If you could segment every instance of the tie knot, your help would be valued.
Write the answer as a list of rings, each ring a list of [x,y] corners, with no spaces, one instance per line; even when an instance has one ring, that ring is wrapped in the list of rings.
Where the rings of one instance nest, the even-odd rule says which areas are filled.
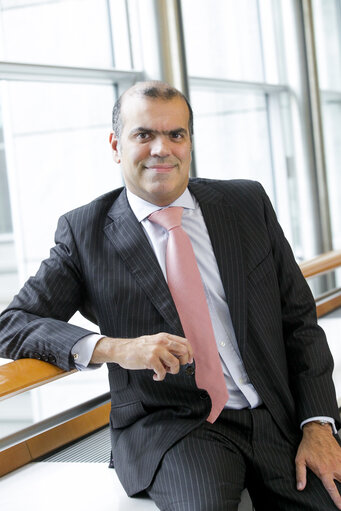
[[[176,227],[181,226],[181,221],[182,217],[183,209],[182,207],[169,207],[167,208],[161,209],[151,214],[148,218],[150,221],[160,225],[169,231]]]

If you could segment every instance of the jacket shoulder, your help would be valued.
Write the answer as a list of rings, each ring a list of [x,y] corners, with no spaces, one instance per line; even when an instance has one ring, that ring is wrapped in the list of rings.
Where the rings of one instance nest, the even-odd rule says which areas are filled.
[[[117,198],[119,197],[124,189],[124,187],[122,187],[111,191],[98,197],[87,204],[83,205],[68,212],[63,215],[70,223],[81,221],[81,220],[86,221],[86,219],[100,217],[105,218],[108,212]]]
[[[246,179],[231,179],[225,180],[196,177],[189,180],[190,184],[196,184],[204,186],[211,187],[218,189],[234,189],[238,190],[257,189],[262,186],[258,181]]]
[[[244,179],[222,180],[199,178],[192,178],[190,181],[190,186],[194,189],[198,187],[208,193],[218,193],[218,195],[222,195],[229,203],[237,205],[243,203],[245,204],[243,200],[249,200],[258,202],[259,200],[263,201],[264,197],[266,197],[266,193],[262,185],[256,181]]]

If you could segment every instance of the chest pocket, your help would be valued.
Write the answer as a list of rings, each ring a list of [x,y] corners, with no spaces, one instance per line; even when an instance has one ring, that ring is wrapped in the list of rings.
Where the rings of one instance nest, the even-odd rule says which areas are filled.
[[[249,281],[255,284],[260,281],[271,275],[274,275],[275,270],[273,262],[272,253],[270,249],[263,259],[249,272],[248,277]]]

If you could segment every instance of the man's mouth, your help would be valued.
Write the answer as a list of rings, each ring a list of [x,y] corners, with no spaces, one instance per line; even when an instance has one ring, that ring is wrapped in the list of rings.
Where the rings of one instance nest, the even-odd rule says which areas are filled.
[[[168,173],[172,171],[175,167],[175,164],[152,164],[146,166],[146,169],[153,171],[157,173]]]

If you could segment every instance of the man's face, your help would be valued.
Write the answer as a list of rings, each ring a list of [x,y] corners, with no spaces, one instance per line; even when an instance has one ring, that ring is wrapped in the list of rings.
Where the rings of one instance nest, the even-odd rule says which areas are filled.
[[[123,174],[126,185],[129,190],[146,201],[161,206],[168,205],[181,195],[186,188],[188,183],[191,157],[191,143],[188,125],[189,115],[188,109],[184,100],[178,97],[168,100],[148,98],[137,95],[132,95],[124,98],[121,110],[122,132],[119,145],[114,133],[110,137],[110,142],[114,151],[115,162],[122,164]]]

